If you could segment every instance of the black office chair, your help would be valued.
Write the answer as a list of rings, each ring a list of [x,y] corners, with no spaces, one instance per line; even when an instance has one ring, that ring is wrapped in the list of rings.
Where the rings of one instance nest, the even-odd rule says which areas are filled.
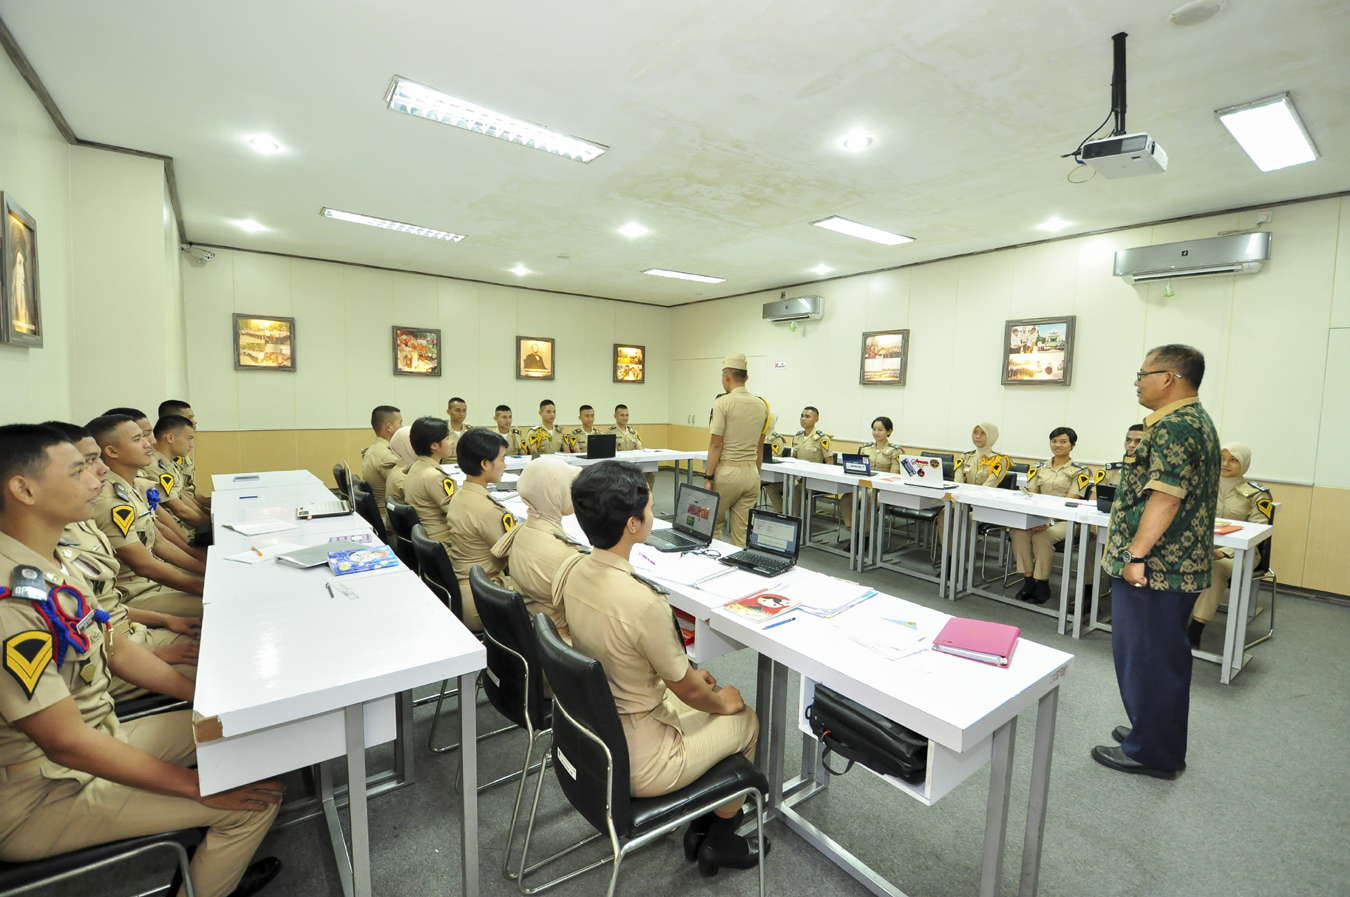
[[[411,542],[412,528],[420,523],[417,511],[409,505],[391,498],[386,498],[386,509],[393,532],[391,545],[399,559],[415,573],[420,573],[420,562]]]
[[[389,536],[378,511],[378,507],[373,494],[364,484],[355,487],[354,493],[356,498],[356,512],[370,525],[381,542],[389,545]]]
[[[116,702],[114,706],[114,711],[119,721],[123,723],[149,716],[191,708],[191,703],[174,697],[158,694],[150,694],[144,696]]]
[[[1243,646],[1245,650],[1272,638],[1275,630],[1275,612],[1278,584],[1277,576],[1270,566],[1271,555],[1273,550],[1273,536],[1257,546],[1257,556],[1254,562],[1251,584],[1253,603],[1259,598],[1259,587],[1263,584],[1270,584],[1270,617],[1268,631]],[[1228,603],[1222,603],[1219,609],[1226,614],[1231,611]],[[1270,521],[1273,526],[1276,508],[1272,507]]]
[[[190,828],[110,842],[42,859],[25,862],[0,862],[0,893],[7,897],[62,883],[86,873],[99,872],[119,863],[162,851],[174,854],[187,897],[195,896],[189,872],[189,850],[199,845],[205,837],[205,829]]]
[[[740,753],[724,759],[689,786],[664,796],[636,799],[629,794],[629,752],[614,700],[601,663],[566,646],[545,614],[537,614],[534,623],[544,675],[554,689],[552,758],[554,770],[566,798],[598,833],[534,865],[526,865],[533,824],[527,828],[519,883],[522,894],[533,895],[607,863],[613,865],[607,895],[613,897],[622,860],[628,855],[683,824],[739,797],[749,796],[754,800],[759,844],[763,844],[763,802],[769,786],[765,775]],[[524,888],[525,875],[590,842],[608,835],[613,854],[534,888]],[[538,776],[533,806],[537,808],[545,776]],[[764,855],[758,865],[761,897],[764,893]]]
[[[350,486],[350,469],[346,462],[338,462],[333,467],[332,472],[336,485],[335,494],[340,498],[347,498]]]
[[[521,770],[480,786],[479,792],[516,779],[520,779],[504,852],[503,875],[511,880],[519,876],[510,869],[512,845],[528,776],[532,772],[542,770],[547,758],[532,770],[530,766],[537,741],[551,735],[552,705],[545,686],[536,637],[523,599],[520,593],[494,585],[476,564],[470,571],[470,585],[478,612],[483,623],[488,675],[483,685],[489,701],[500,714],[527,732],[527,748]]]
[[[939,458],[942,462],[943,476],[944,480],[950,480],[954,478],[955,464],[955,455],[951,453],[937,452],[926,452],[921,452],[921,457]]]
[[[1030,465],[1026,463],[1010,462],[1009,470],[1013,473],[1028,473],[1030,469]]]

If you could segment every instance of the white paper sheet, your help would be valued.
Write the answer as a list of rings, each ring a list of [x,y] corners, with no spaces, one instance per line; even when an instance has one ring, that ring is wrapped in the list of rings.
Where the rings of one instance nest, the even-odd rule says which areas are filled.
[[[225,559],[252,565],[267,560],[274,558],[279,554],[301,549],[307,547],[296,543],[285,542],[256,550],[251,550],[234,555],[226,556]]]
[[[255,536],[298,528],[296,524],[276,519],[268,519],[255,522],[226,524],[226,527],[247,536]]]

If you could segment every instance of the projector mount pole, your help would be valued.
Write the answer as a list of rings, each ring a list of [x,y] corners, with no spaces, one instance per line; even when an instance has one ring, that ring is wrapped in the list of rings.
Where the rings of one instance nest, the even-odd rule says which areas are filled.
[[[1123,31],[1112,36],[1114,48],[1114,60],[1112,82],[1112,107],[1115,117],[1115,129],[1111,136],[1126,134],[1126,67],[1125,42],[1128,35]]]

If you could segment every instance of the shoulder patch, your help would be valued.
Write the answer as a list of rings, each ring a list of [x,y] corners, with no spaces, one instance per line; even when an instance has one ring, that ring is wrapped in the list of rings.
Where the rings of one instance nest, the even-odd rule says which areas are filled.
[[[1029,482],[1037,476],[1039,465],[1032,465],[1029,469],[1027,473],[1027,478]]]
[[[1262,483],[1248,479],[1247,484],[1264,493],[1269,493],[1270,489]]]
[[[184,456],[175,456],[173,459],[174,463],[181,466],[184,462]]]
[[[172,491],[175,481],[173,475],[167,472],[161,472],[159,476],[159,481],[165,492],[167,494]]]
[[[1266,518],[1267,522],[1272,521],[1273,515],[1273,503],[1271,499],[1267,497],[1257,499],[1256,506],[1259,512]]]
[[[629,575],[636,580],[645,585],[658,595],[666,595],[670,594],[669,590],[651,580],[650,580],[634,572]]]
[[[806,434],[805,433],[804,429],[799,429],[794,435],[799,436],[803,436]]]
[[[111,510],[111,517],[113,522],[124,537],[127,536],[135,520],[135,511],[133,506],[129,504],[115,505]]]
[[[3,667],[19,684],[28,700],[32,699],[41,675],[54,656],[52,634],[48,631],[30,630],[16,634],[3,642]]]
[[[999,456],[997,460],[991,465],[991,474],[993,477],[1000,478],[1003,476],[1004,468],[1006,460],[1006,456]]]
[[[821,435],[820,440],[820,445],[823,451],[829,451],[830,444],[829,437]]]
[[[1092,475],[1088,470],[1084,470],[1077,475],[1077,484],[1079,491],[1085,490],[1092,481]]]
[[[954,465],[953,470],[958,470],[962,468],[965,464],[965,460],[964,456],[957,456],[954,458],[953,465]]]
[[[514,516],[508,511],[503,513],[502,519],[502,523],[506,532],[510,532],[514,528],[516,524]]]
[[[1105,467],[1102,469],[1097,471],[1093,479],[1094,485],[1102,483],[1106,477],[1107,473],[1107,469]]]
[[[455,484],[452,478],[448,477],[444,477],[442,487],[447,497],[453,496],[455,492]]]
[[[1103,466],[1103,470],[1114,470],[1123,468],[1124,465],[1123,462],[1109,462]]]

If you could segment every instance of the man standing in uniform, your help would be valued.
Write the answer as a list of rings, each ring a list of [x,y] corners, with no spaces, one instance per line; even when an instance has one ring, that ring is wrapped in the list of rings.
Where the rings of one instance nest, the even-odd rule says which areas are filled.
[[[512,426],[513,414],[511,407],[504,405],[496,406],[494,417],[495,427],[493,431],[507,443],[507,455],[522,455],[522,438],[520,430]]]
[[[540,403],[539,410],[541,424],[530,429],[526,437],[526,445],[529,451],[543,455],[567,451],[566,438],[562,431],[555,426],[557,413],[556,404],[551,400],[545,399]]]
[[[447,403],[447,413],[450,419],[449,424],[450,433],[449,438],[449,454],[442,459],[442,463],[457,463],[456,447],[459,439],[473,426],[466,422],[467,414],[467,403],[462,397],[452,397]]]
[[[724,358],[721,378],[725,394],[717,399],[713,406],[708,457],[705,467],[704,486],[716,490],[721,497],[714,534],[721,535],[723,516],[730,520],[730,542],[740,548],[745,547],[749,512],[757,502],[759,492],[763,438],[768,429],[769,407],[763,399],[750,393],[746,387],[748,366],[745,354],[738,353]]]
[[[1220,444],[1212,421],[1196,395],[1204,374],[1204,356],[1191,346],[1171,344],[1150,350],[1135,382],[1140,404],[1153,411],[1144,420],[1145,431],[1132,463],[1125,470],[1112,508],[1103,566],[1112,576],[1112,639],[1118,683],[1130,725],[1117,727],[1111,735],[1121,744],[1093,747],[1091,756],[1100,764],[1121,771],[1171,780],[1185,766],[1192,657],[1187,628],[1196,596],[1210,585],[1220,470]]]
[[[387,405],[381,405],[372,410],[371,426],[376,435],[375,441],[362,452],[361,477],[369,486],[382,521],[387,531],[391,529],[386,506],[386,481],[390,472],[399,465],[399,458],[391,449],[389,440],[403,425],[400,409]]]
[[[1103,484],[1116,488],[1120,483],[1124,467],[1133,461],[1136,450],[1144,434],[1144,425],[1135,423],[1128,428],[1124,443],[1124,459],[1120,462],[1112,462],[1105,464],[1101,470],[1094,476],[1093,498],[1097,498],[1096,487]]]
[[[580,427],[572,430],[567,436],[567,451],[571,453],[583,454],[587,452],[589,436],[600,433],[594,428],[595,412],[593,407],[587,404],[580,407],[579,412]]]

